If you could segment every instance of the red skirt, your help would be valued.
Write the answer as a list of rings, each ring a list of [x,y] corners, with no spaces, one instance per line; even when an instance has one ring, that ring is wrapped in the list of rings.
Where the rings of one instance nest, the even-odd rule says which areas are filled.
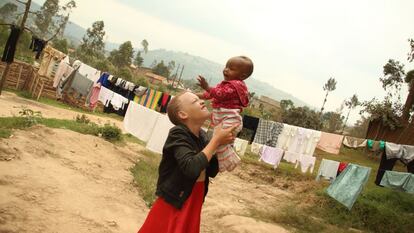
[[[178,209],[168,203],[162,198],[158,197],[151,209],[144,223],[138,233],[199,233],[200,229],[200,220],[201,212],[204,196],[204,181],[197,182],[194,186],[191,194],[182,207],[182,209]]]

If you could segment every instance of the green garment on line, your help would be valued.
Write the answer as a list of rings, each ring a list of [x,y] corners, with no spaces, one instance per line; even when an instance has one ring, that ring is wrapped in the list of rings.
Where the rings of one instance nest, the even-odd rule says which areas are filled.
[[[330,196],[345,206],[350,210],[367,182],[372,168],[365,167],[350,163],[347,167],[334,181],[328,188],[327,191],[328,195]]]
[[[376,141],[369,139],[367,141],[367,145],[368,149],[373,150],[377,150],[378,147],[379,149],[380,150],[384,150],[385,146],[385,141]]]
[[[380,183],[381,186],[392,188],[401,191],[414,194],[414,174],[401,172],[391,171],[386,171]]]

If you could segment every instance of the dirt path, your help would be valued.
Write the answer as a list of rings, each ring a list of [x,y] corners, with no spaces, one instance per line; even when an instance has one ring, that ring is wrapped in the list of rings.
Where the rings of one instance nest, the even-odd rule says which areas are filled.
[[[48,118],[67,119],[72,120],[78,115],[84,114],[78,112],[60,108],[41,103],[33,100],[22,98],[11,92],[4,91],[0,97],[0,117],[19,116],[19,111],[24,107],[31,109],[34,111],[40,111],[43,117]],[[125,132],[122,121],[107,117],[102,117],[90,114],[85,114],[92,121],[99,124],[103,124],[107,123],[114,124]]]
[[[120,148],[97,137],[81,134],[66,130],[56,129],[51,129],[41,126],[37,126],[25,131],[16,131],[11,139],[0,140],[0,232],[121,232],[134,232],[144,219],[147,209],[136,189],[132,184],[132,177],[129,169],[137,158],[138,145],[133,148]]]
[[[52,129],[41,126],[36,126],[27,130],[16,130],[10,139],[0,139],[0,232],[16,233],[25,232],[97,232],[136,232],[146,217],[148,210],[134,185],[132,176],[129,170],[142,155],[138,153],[145,148],[135,144],[121,147],[108,142],[100,138],[61,129]],[[231,173],[219,174],[211,185],[209,194],[203,207],[201,232],[206,233],[215,232],[238,233],[283,233],[288,231],[277,225],[263,222],[247,217],[251,208],[278,208],[293,195],[269,184],[259,184],[246,176],[246,168],[242,167]],[[20,98],[6,91],[0,98],[0,116],[16,116],[22,104],[31,109],[42,112],[43,116],[64,119],[73,119],[78,113]],[[107,118],[90,115],[90,119],[95,122],[108,120],[122,126],[122,122]]]

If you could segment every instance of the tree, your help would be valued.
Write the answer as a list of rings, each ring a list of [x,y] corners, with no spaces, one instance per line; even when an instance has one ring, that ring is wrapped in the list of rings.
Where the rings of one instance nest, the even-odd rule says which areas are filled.
[[[324,113],[323,114],[321,118],[322,118],[322,126],[323,130],[328,132],[330,133],[334,133],[340,130],[343,123],[344,117],[342,116],[340,112],[335,112],[332,111]]]
[[[39,11],[36,12],[36,17],[34,22],[41,36],[45,37],[45,36],[49,35],[49,36],[55,32],[60,32],[60,34],[63,34],[63,31],[69,19],[71,9],[76,7],[76,2],[73,0],[70,1],[61,7],[59,5],[59,0],[46,0],[42,6]],[[67,14],[63,13],[61,12],[67,12]]]
[[[405,103],[403,108],[402,119],[402,120],[406,122],[409,120],[411,111],[413,110],[414,98],[414,70],[410,70],[412,71],[407,72],[406,76],[404,80],[407,83],[409,87],[409,92]]]
[[[366,136],[370,120],[367,118],[363,116],[362,115],[361,119],[357,120],[353,127],[351,127],[349,132],[351,136],[359,138],[365,138]]]
[[[174,69],[176,65],[175,61],[170,61],[168,64],[168,69],[170,72],[171,73]]]
[[[323,90],[327,92],[326,93],[324,101],[322,106],[321,109],[320,113],[322,114],[325,105],[327,100],[327,95],[328,97],[329,92],[334,91],[336,89],[336,85],[337,83],[335,79],[333,78],[329,78],[328,80],[323,87]]]
[[[347,121],[349,117],[351,110],[358,106],[359,104],[360,106],[360,103],[356,94],[354,94],[349,100],[345,101],[345,105],[349,108],[347,115],[345,119],[345,121],[343,125],[342,132],[342,134],[346,126]]]
[[[156,75],[160,75],[164,77],[168,77],[170,76],[170,72],[167,66],[165,65],[163,59],[161,62],[156,65],[156,66],[152,68],[153,73],[158,74]]]
[[[381,84],[382,82],[382,86],[387,92],[387,88],[392,90],[390,90],[388,90],[390,95],[393,95],[392,91],[393,88],[398,95],[396,96],[400,99],[399,92],[401,89],[401,85],[403,82],[403,78],[405,74],[404,67],[404,65],[399,62],[392,59],[389,59],[387,63],[383,66],[383,74],[384,76],[380,78]]]
[[[68,42],[65,38],[61,39],[59,39],[55,38],[52,42],[53,43],[53,47],[62,52],[66,54],[68,53]]]
[[[11,17],[12,19],[15,11],[16,13],[17,7],[18,6],[13,3],[5,3],[0,9],[0,15],[1,19],[7,22],[11,20]]]
[[[125,67],[123,67],[117,70],[119,71],[115,74],[125,80],[130,81],[132,81],[133,76],[129,68]]]
[[[36,14],[35,24],[39,30],[41,34],[42,35],[46,35],[48,31],[49,26],[54,23],[53,22],[53,17],[55,17],[59,11],[59,0],[46,0],[40,9]]]
[[[134,65],[138,66],[136,67],[141,67],[143,63],[144,60],[141,55],[141,51],[138,51],[134,60]]]
[[[316,111],[312,110],[305,106],[306,107],[293,107],[289,109],[285,112],[283,113],[282,118],[284,123],[301,127],[314,129],[318,131],[321,127],[321,123],[320,116]]]
[[[294,105],[293,101],[289,100],[282,100],[280,101],[280,105],[281,107],[283,112],[288,111],[290,109],[294,107]]]
[[[120,45],[118,50],[115,50],[111,51],[109,58],[109,59],[115,66],[122,67],[129,66],[133,57],[133,52],[134,54],[132,43],[129,41],[127,41]]]
[[[141,43],[141,44],[143,48],[144,53],[146,54],[148,52],[148,48],[149,44],[147,40],[145,38]]]
[[[80,51],[79,52],[80,57],[84,57],[84,61],[89,59],[85,59],[87,57],[97,57],[104,56],[104,50],[105,44],[103,40],[105,35],[104,26],[104,22],[102,21],[97,21],[93,23],[91,28],[88,28],[86,34],[83,38],[80,46],[79,47]]]

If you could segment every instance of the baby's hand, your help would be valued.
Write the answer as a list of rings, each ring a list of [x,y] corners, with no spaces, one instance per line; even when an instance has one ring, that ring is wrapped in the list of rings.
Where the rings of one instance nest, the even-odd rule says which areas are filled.
[[[209,85],[205,78],[200,75],[199,75],[197,79],[199,83],[198,85],[202,88],[202,89],[207,90],[209,89]]]

